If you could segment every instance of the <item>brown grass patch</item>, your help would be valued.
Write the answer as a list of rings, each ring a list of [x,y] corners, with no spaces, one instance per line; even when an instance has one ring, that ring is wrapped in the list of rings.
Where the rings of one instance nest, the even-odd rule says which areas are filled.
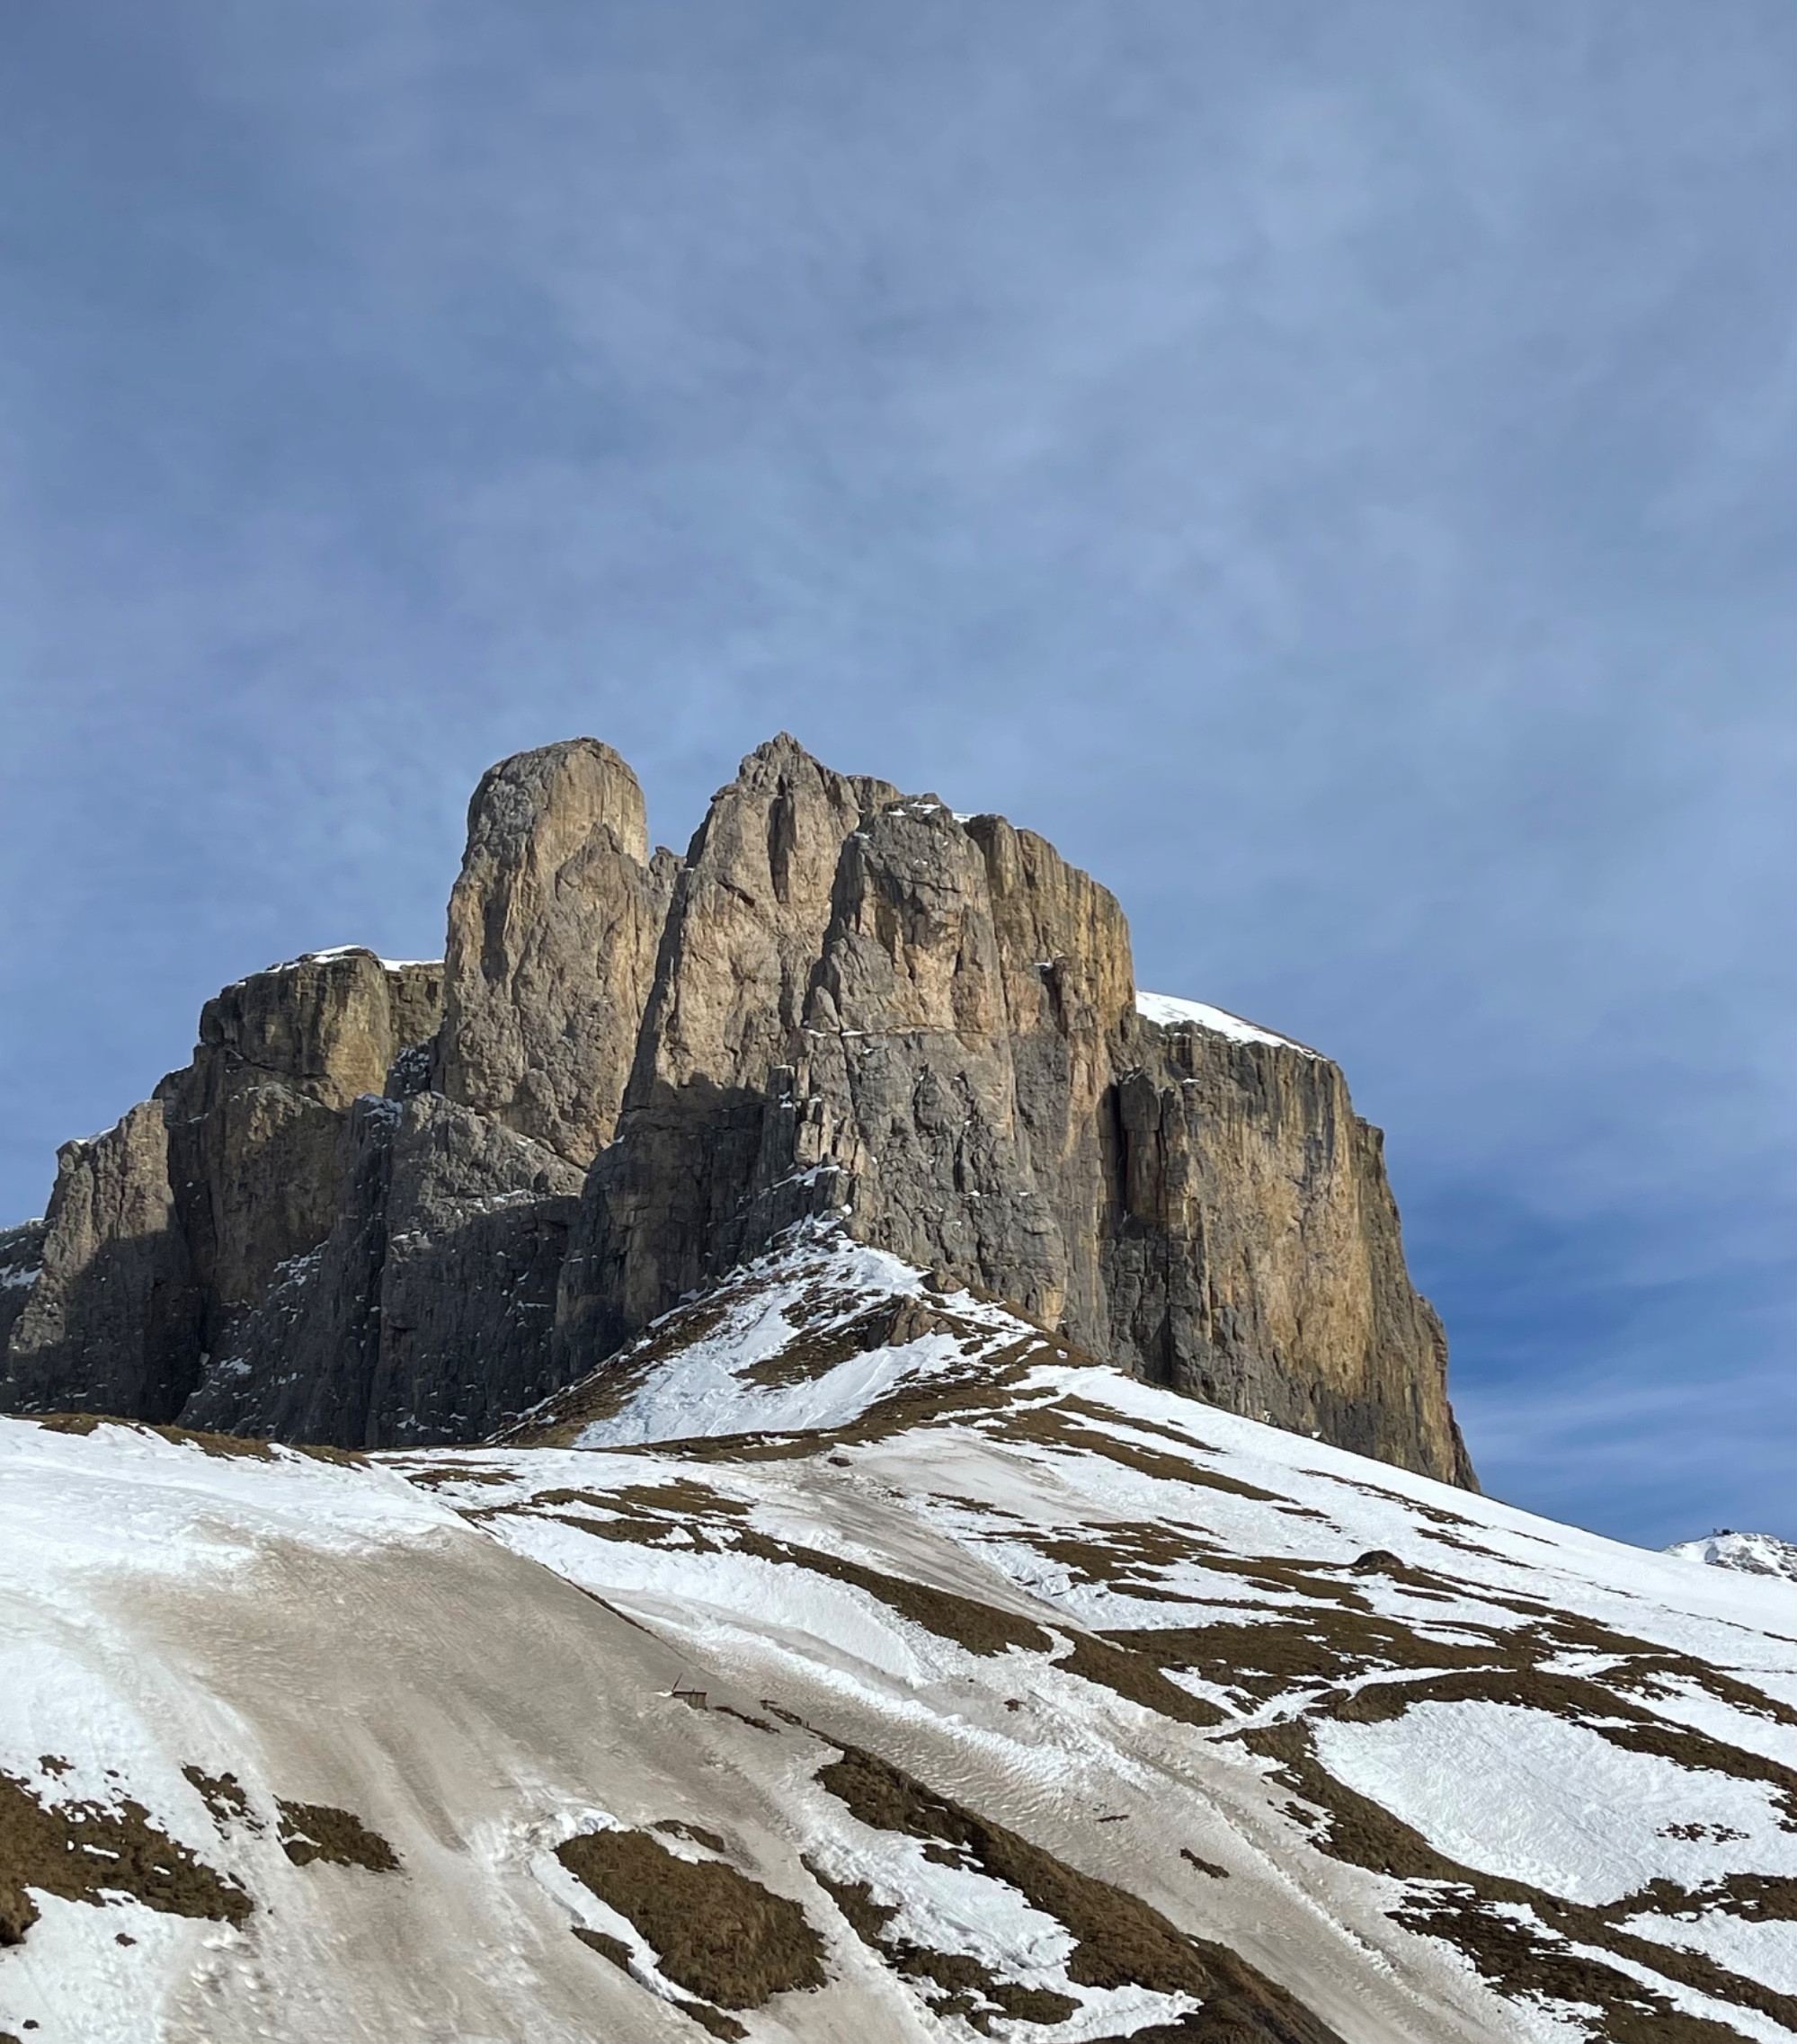
[[[1013,1646],[1044,1653],[1053,1649],[1051,1635],[1032,1621],[966,1596],[882,1572],[823,1551],[776,1541],[744,1530],[735,1543],[739,1551],[775,1561],[790,1563],[865,1591],[908,1620],[978,1656],[996,1655]]]
[[[210,1456],[276,1460],[271,1444],[263,1439],[186,1429],[175,1426],[154,1424],[105,1414],[82,1413],[58,1413],[45,1415],[22,1415],[48,1431],[75,1435],[90,1435],[100,1426],[117,1426],[135,1433],[154,1435],[173,1444],[193,1445]]]
[[[1087,1634],[1079,1634],[1072,1653],[1052,1665],[1062,1670],[1108,1688],[1126,1700],[1191,1726],[1210,1727],[1223,1723],[1227,1716],[1216,1704],[1191,1693],[1170,1680],[1150,1656]]]
[[[1797,1997],[1784,1996],[1726,1969],[1705,1957],[1635,1936],[1618,1926],[1623,1917],[1638,1912],[1637,1897],[1599,1907],[1578,1905],[1524,1883],[1475,1871],[1450,1860],[1388,1811],[1335,1780],[1316,1759],[1311,1729],[1297,1720],[1230,1736],[1279,1763],[1278,1777],[1326,1813],[1313,1843],[1330,1856],[1408,1882],[1428,1884],[1389,1914],[1405,1928],[1453,1942],[1500,1992],[1516,1997],[1538,1993],[1593,2004],[1604,2012],[1606,2044],[1721,2044],[1739,2034],[1679,2013],[1671,2002],[1619,1969],[1563,1949],[1568,1942],[1605,1950],[1719,2002],[1751,2007],[1797,2031]],[[1493,1904],[1520,1905],[1533,1922],[1498,1913]]]
[[[615,1965],[628,1972],[632,1957],[630,1949],[623,1941],[577,1924],[573,1933],[580,1941],[609,1960]]]
[[[241,1888],[203,1863],[187,1847],[158,1829],[144,1806],[132,1800],[46,1803],[29,1782],[0,1772],[0,1947],[20,1943],[40,1913],[28,1890],[33,1888],[68,1899],[100,1905],[108,1892],[129,1894],[154,1910],[177,1915],[240,1924],[252,1914],[253,1900]]]
[[[375,1872],[398,1871],[401,1862],[390,1844],[351,1812],[341,1808],[279,1800],[280,1842],[289,1860],[301,1867],[318,1861],[335,1865],[359,1866]]]
[[[1135,1985],[1158,1992],[1188,1994],[1205,2003],[1211,2037],[1221,2042],[1231,2031],[1217,2026],[1225,2015],[1244,2044],[1342,2044],[1338,2036],[1296,2000],[1233,1952],[1182,1933],[1140,1897],[1080,1872],[1010,1830],[980,1817],[873,1755],[844,1746],[841,1758],[821,1768],[816,1780],[867,1826],[934,1842],[956,1862],[1019,1889],[1031,1905],[1058,1920],[1076,1941],[1066,1964],[1069,1978],[1080,1985],[1110,1988]],[[1187,2036],[1205,2036],[1205,2030],[1187,2030]]]
[[[195,1764],[182,1767],[182,1774],[201,1796],[218,1828],[223,1833],[233,1821],[256,1832],[266,1828],[250,1806],[246,1792],[234,1773],[227,1773],[218,1776],[208,1775]]]
[[[414,1487],[431,1490],[452,1484],[467,1484],[494,1486],[504,1485],[516,1480],[511,1472],[437,1464],[414,1469],[396,1463],[385,1464]]]
[[[718,1835],[704,1827],[679,1819],[667,1819],[656,1823],[652,1828],[664,1835],[682,1837],[720,1856],[725,1854],[728,1849],[725,1841]]]
[[[696,1862],[679,1858],[646,1831],[602,1831],[573,1837],[556,1850],[561,1863],[604,1903],[626,1917],[655,1951],[657,1967],[672,1983],[716,2008],[758,2008],[776,1995],[823,1986],[823,1942],[797,1903],[771,1892],[734,1868],[717,1862]]]
[[[994,2022],[1006,2019],[1047,2025],[1060,2024],[1079,2012],[1076,1999],[1001,1978],[972,1955],[947,1952],[889,1933],[887,1927],[897,1907],[874,1903],[870,1886],[864,1881],[837,1882],[807,1859],[807,1870],[831,1897],[858,1937],[899,1974],[914,1981],[929,1981],[940,1992],[922,1995],[927,2006],[938,2016],[958,2016],[983,2034],[992,2034]]]
[[[1218,1686],[1263,1703],[1301,1684],[1331,1685],[1377,1668],[1437,1669],[1490,1662],[1496,1649],[1434,1641],[1374,1614],[1314,1607],[1247,1622],[1221,1622],[1199,1627],[1110,1631],[1105,1636],[1114,1643],[1142,1653],[1161,1666],[1185,1669]]]
[[[738,1373],[739,1381],[767,1388],[783,1388],[816,1379],[858,1355],[885,1347],[903,1346],[933,1331],[979,1341],[984,1331],[956,1317],[928,1308],[911,1296],[887,1299],[866,1311],[832,1326],[811,1328],[799,1323],[793,1336],[778,1352]],[[824,1309],[843,1310],[840,1297],[817,1302]]]
[[[1075,1399],[1063,1398],[1048,1404],[1009,1414],[992,1430],[1002,1437],[1074,1452],[1092,1453],[1154,1479],[1194,1485],[1268,1504],[1280,1502],[1276,1495],[1250,1483],[1134,1443],[1067,1417],[1081,1411],[1110,1424],[1133,1424]]]

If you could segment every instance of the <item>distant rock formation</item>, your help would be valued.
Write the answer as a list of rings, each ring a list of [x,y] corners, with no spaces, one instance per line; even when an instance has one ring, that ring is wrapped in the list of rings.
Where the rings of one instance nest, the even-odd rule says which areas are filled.
[[[1724,1528],[1704,1538],[1675,1543],[1663,1550],[1668,1554],[1739,1572],[1782,1577],[1797,1583],[1797,1545],[1769,1533],[1737,1532]]]
[[[1355,1116],[1339,1071],[1311,1050],[1195,1005],[1136,996],[1126,921],[1114,897],[1031,832],[823,767],[784,734],[755,751],[714,801],[683,861],[649,848],[640,788],[615,752],[584,738],[507,760],[476,791],[442,966],[387,966],[365,950],[320,954],[240,982],[206,1008],[196,1060],[104,1138],[68,1147],[46,1221],[0,1240],[0,1324],[16,1299],[0,1410],[68,1407],[351,1446],[478,1439],[802,1221],[832,1215],[855,1237],[1008,1301],[1042,1325],[1148,1379],[1464,1486],[1474,1481],[1449,1409],[1441,1326],[1409,1283],[1377,1133]]]

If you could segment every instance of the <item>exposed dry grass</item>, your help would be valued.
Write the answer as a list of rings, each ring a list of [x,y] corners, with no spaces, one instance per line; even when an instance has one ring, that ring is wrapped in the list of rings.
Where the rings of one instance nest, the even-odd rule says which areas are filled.
[[[658,1968],[670,1981],[716,2009],[760,2008],[775,1995],[823,1986],[824,1943],[798,1905],[719,1861],[692,1862],[676,1856],[648,1831],[602,1831],[576,1836],[556,1849],[562,1865],[601,1900],[627,1919],[654,1951]]]
[[[252,1914],[252,1899],[241,1888],[203,1863],[190,1849],[156,1826],[144,1805],[128,1798],[111,1803],[90,1801],[47,1802],[29,1782],[0,1772],[0,1946],[19,1944],[40,1913],[28,1890],[33,1888],[68,1899],[99,1905],[106,1891],[130,1894],[151,1908],[167,1914],[240,1924]]]
[[[1142,1899],[1078,1871],[1007,1828],[990,1822],[874,1755],[845,1746],[841,1758],[821,1768],[816,1779],[866,1825],[931,1841],[945,1849],[943,1857],[1018,1888],[1033,1906],[1058,1920],[1076,1941],[1065,1968],[1071,1981],[1100,1988],[1134,1986],[1201,1999],[1203,2022],[1173,2029],[1170,2033],[1214,2044],[1239,2037],[1246,2044],[1342,2044],[1336,2033],[1252,1966],[1223,1947],[1186,1935]]]
[[[266,1828],[249,1805],[247,1794],[235,1774],[228,1773],[212,1777],[193,1764],[182,1768],[183,1776],[200,1792],[218,1828],[223,1833],[234,1822],[256,1832]]]
[[[1512,1997],[1538,1993],[1596,2006],[1602,2011],[1607,2044],[1738,2044],[1739,2032],[1680,2013],[1669,1999],[1616,1968],[1568,1949],[1570,1943],[1606,1951],[1720,2002],[1754,2009],[1797,2031],[1797,1997],[1782,1995],[1702,1956],[1634,1936],[1619,1925],[1644,1904],[1639,1896],[1601,1908],[1578,1905],[1520,1882],[1476,1871],[1449,1859],[1392,1814],[1333,1779],[1316,1759],[1311,1728],[1295,1720],[1237,1734],[1249,1747],[1280,1762],[1280,1777],[1326,1814],[1313,1842],[1330,1856],[1420,1886],[1390,1914],[1405,1928],[1453,1942],[1500,1992]]]
[[[836,1881],[808,1860],[806,1868],[831,1897],[858,1937],[899,1974],[915,1982],[929,1981],[938,1993],[922,1992],[927,2006],[939,2017],[959,2016],[981,2034],[992,2034],[995,2021],[1007,2020],[1055,2025],[1078,2013],[1079,2003],[1073,1998],[1003,1978],[970,1954],[947,1952],[893,1933],[887,1929],[898,1908],[875,1903],[867,1881]]]
[[[289,1861],[301,1867],[318,1861],[335,1865],[361,1867],[375,1872],[397,1871],[402,1864],[388,1842],[363,1824],[354,1813],[336,1808],[280,1800],[278,1803],[280,1844]]]

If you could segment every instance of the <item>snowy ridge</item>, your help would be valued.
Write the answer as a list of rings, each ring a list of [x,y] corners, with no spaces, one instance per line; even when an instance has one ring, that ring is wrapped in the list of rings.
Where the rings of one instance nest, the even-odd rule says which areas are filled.
[[[828,1221],[800,1224],[771,1252],[738,1269],[710,1291],[665,1315],[583,1384],[545,1400],[501,1439],[592,1449],[763,1431],[805,1431],[843,1426],[901,1391],[983,1376],[998,1352],[1041,1336],[1010,1311],[956,1286],[939,1290],[925,1275],[884,1251],[848,1240]]]
[[[1797,1545],[1766,1533],[1742,1533],[1722,1530],[1703,1539],[1676,1543],[1664,1550],[1667,1553],[1712,1566],[1763,1576],[1782,1577],[1797,1583]]]
[[[286,971],[298,964],[328,963],[369,951],[366,946],[348,945],[307,951],[293,960],[278,962],[266,969],[271,971]],[[382,967],[388,971],[440,966],[441,960],[392,960],[369,952]]]
[[[1273,1033],[1220,1009],[1175,997],[1138,991],[1135,997],[1136,1012],[1148,1021],[1163,1027],[1197,1026],[1240,1043],[1261,1044],[1294,1050],[1310,1058],[1321,1054],[1294,1040]]]
[[[0,1422],[0,1838],[28,1854],[0,1862],[0,2030],[38,2044],[696,2044],[707,2034],[782,2044],[1708,2044],[1797,2038],[1797,1631],[1787,1582],[1634,1550],[1131,1381],[1006,1311],[837,1236],[812,1231],[666,1317],[633,1349],[488,1447],[330,1459],[114,1424]]]

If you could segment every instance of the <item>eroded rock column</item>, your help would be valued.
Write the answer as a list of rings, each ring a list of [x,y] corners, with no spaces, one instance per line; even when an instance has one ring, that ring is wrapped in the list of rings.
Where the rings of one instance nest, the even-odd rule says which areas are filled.
[[[470,804],[467,851],[449,906],[443,1025],[436,1063],[439,1090],[585,1166],[613,1136],[651,985],[679,862],[665,851],[650,858],[644,799],[634,772],[610,747],[585,737],[514,756],[485,774]]]

